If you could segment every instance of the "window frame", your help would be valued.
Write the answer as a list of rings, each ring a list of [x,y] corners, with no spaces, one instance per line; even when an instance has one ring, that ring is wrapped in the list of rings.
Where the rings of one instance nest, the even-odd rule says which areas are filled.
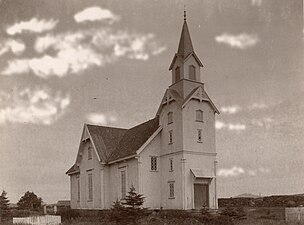
[[[92,202],[93,200],[93,174],[94,173],[90,172],[88,174],[88,202]]]
[[[167,123],[168,122],[167,124],[169,124],[173,123],[173,111],[172,113],[171,111],[167,113],[167,121],[168,119]]]
[[[150,156],[150,161],[151,165],[150,166],[150,170],[154,172],[157,171],[158,171],[157,158],[157,156]]]
[[[195,111],[195,121],[200,122],[204,122],[204,111],[200,109],[199,109]]]
[[[182,67],[178,66],[176,67],[174,73],[175,71],[175,82],[179,82],[177,81],[181,80],[181,68]]]
[[[169,186],[169,197],[167,198],[171,199],[175,199],[175,182],[174,181],[170,181],[168,182]]]
[[[76,177],[77,194],[77,202],[80,202],[80,177],[78,174]]]
[[[121,199],[124,199],[126,197],[127,191],[127,179],[126,170],[121,170],[120,173],[120,181],[121,195]]]
[[[173,172],[174,170],[173,162],[173,158],[170,158],[169,161],[169,172]]]
[[[173,130],[169,130],[168,132],[169,136],[169,144],[168,142],[169,145],[173,144]]]
[[[198,143],[202,143],[202,129],[197,129],[197,141]]]
[[[92,148],[90,145],[88,148],[88,160],[92,160]]]
[[[189,79],[192,80],[196,81],[196,67],[193,65],[189,65],[188,68],[189,75]],[[190,76],[193,75],[193,77]]]

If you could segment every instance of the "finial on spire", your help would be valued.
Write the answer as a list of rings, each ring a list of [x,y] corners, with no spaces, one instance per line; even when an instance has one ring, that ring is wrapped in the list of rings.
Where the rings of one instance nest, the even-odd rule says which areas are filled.
[[[184,20],[186,23],[186,5],[184,3]]]

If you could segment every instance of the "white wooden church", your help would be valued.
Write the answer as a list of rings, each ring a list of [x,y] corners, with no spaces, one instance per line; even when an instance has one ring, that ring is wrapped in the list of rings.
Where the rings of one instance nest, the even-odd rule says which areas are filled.
[[[206,92],[202,81],[201,72],[202,63],[194,50],[187,24],[185,17],[177,52],[174,56],[169,69],[172,73],[172,83],[165,92],[158,109],[155,118],[129,129],[84,124],[82,135],[75,163],[66,173],[70,177],[71,197],[71,208],[76,209],[109,209],[114,201],[124,198],[131,185],[135,187],[137,192],[146,196],[144,206],[153,209],[200,209],[203,205],[213,209],[217,209],[216,170],[215,125],[215,114],[219,112]]]

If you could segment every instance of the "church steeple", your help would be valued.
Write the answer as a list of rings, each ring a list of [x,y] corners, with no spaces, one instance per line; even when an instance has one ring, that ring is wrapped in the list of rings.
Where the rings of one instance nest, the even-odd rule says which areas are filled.
[[[183,59],[189,55],[189,54],[194,52],[192,43],[188,27],[186,20],[186,11],[184,11],[184,23],[183,25],[178,48],[177,55],[183,58]]]
[[[192,87],[197,87],[197,85],[203,85],[201,78],[200,67],[203,67],[203,65],[195,53],[194,50],[190,34],[187,23],[186,17],[186,13],[184,10],[184,20],[183,24],[180,38],[177,52],[174,57],[169,68],[170,72],[172,69],[172,83],[171,87],[177,90],[182,97],[183,97],[191,91]],[[190,87],[185,89],[184,87]]]

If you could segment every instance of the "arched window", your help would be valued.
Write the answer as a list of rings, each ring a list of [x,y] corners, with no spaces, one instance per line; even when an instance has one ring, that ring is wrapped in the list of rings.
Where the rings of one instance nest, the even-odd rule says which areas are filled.
[[[196,73],[195,66],[191,65],[189,67],[189,79],[194,80],[196,80]]]
[[[176,67],[175,70],[175,82],[179,81],[180,79],[180,67]]]

